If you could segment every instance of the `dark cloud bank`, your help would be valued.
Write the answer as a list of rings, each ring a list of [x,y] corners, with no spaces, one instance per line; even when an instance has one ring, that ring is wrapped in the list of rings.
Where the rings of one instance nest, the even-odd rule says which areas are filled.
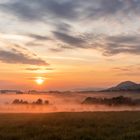
[[[50,17],[50,18],[54,17],[58,19],[58,18],[70,20],[76,20],[81,18],[84,17],[95,19],[102,17],[109,16],[116,14],[128,15],[128,13],[130,13],[139,14],[140,10],[140,0],[85,0],[60,0],[62,1],[54,0],[26,0],[22,1],[20,0],[16,0],[16,1],[4,4],[1,4],[1,10],[8,11],[6,12],[11,12],[18,17],[22,19],[29,20],[43,20],[46,18]]]

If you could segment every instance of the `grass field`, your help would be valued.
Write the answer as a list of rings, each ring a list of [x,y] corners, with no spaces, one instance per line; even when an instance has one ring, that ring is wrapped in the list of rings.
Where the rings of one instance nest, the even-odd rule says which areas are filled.
[[[41,114],[0,114],[0,140],[140,140],[140,112],[95,112],[89,113],[91,112],[83,113],[63,113]]]

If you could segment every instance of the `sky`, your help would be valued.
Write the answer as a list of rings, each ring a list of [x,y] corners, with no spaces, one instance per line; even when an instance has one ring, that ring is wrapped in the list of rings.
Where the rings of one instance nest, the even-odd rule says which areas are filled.
[[[91,89],[95,89],[109,87],[122,81],[131,80],[139,83],[140,67],[140,0],[11,0],[0,0],[0,89],[16,89],[27,90],[31,89],[46,90],[68,90]],[[42,85],[37,85],[35,80],[40,78],[39,77],[45,81]]]

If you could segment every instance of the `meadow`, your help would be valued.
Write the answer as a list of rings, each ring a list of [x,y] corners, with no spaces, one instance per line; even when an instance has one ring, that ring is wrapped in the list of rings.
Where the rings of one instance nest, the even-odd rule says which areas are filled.
[[[21,113],[13,114],[0,114],[0,140],[140,140],[140,112],[128,112],[122,111],[124,112],[92,112],[66,113],[62,113],[32,114],[19,114]]]

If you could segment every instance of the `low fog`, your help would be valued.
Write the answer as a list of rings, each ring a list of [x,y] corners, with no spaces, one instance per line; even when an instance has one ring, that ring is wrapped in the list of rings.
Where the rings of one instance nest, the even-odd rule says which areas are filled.
[[[114,97],[122,95],[125,97],[131,97],[132,99],[136,99],[140,98],[140,94],[136,93],[100,93],[96,92],[98,93],[69,93],[61,94],[63,93],[58,93],[36,94],[0,94],[0,113],[42,113],[61,112],[75,112],[94,111],[135,111],[140,110],[140,107],[138,106],[120,106],[115,107],[103,105],[85,105],[81,103],[88,97],[105,97],[107,98]],[[37,100],[38,99],[42,99],[43,101],[48,100],[50,104],[46,105],[35,105],[31,103]],[[29,104],[21,105],[16,105],[11,103],[16,99],[28,101]]]

